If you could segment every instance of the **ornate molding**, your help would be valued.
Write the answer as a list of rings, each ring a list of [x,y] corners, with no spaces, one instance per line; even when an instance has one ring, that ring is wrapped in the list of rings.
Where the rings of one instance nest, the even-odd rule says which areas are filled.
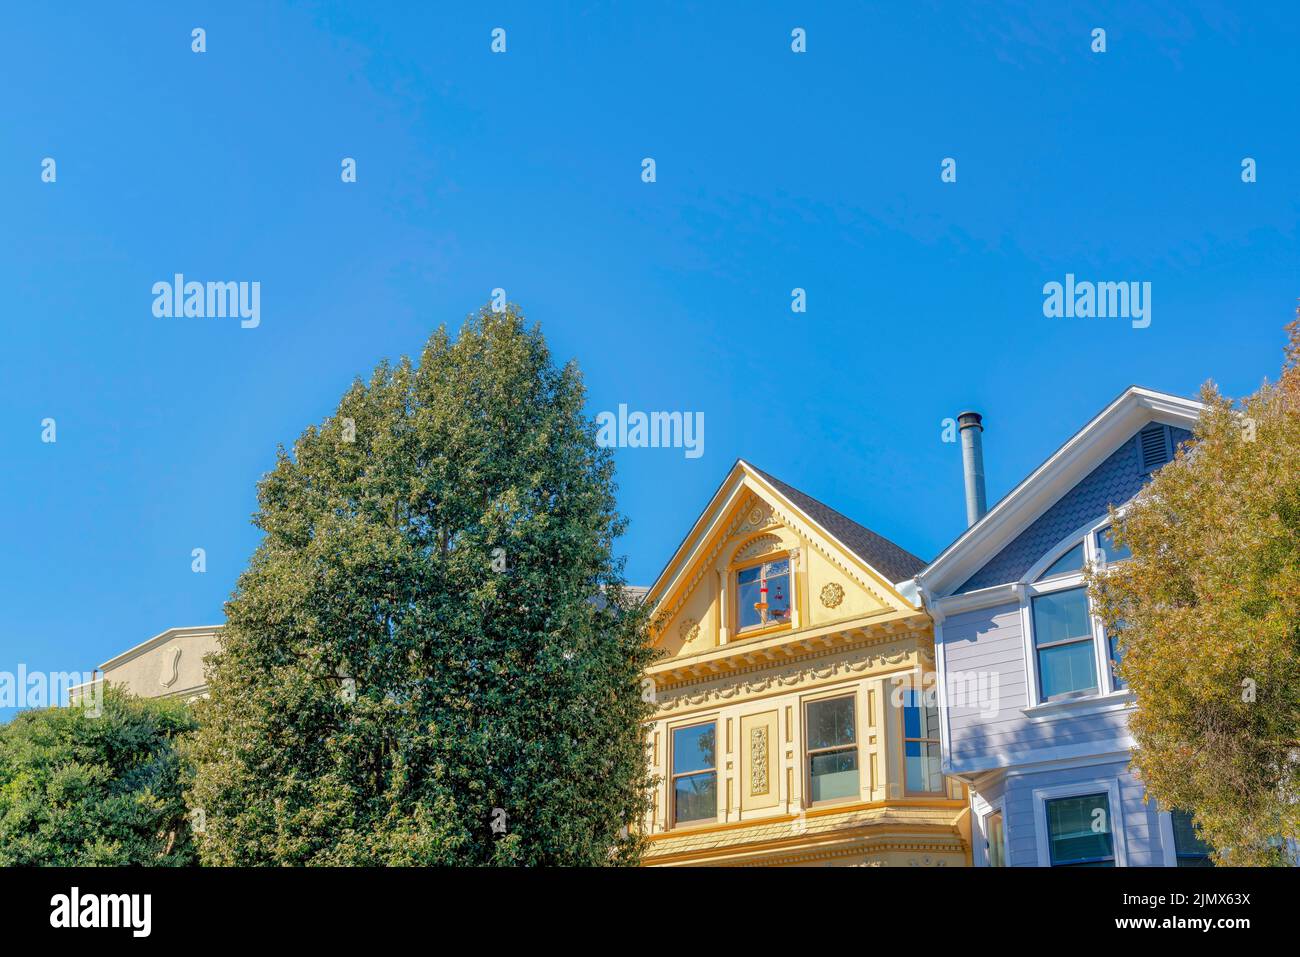
[[[820,600],[823,606],[829,609],[837,607],[842,603],[845,593],[843,587],[837,583],[832,582],[827,584],[821,589],[820,596]]]
[[[769,527],[782,524],[774,519],[771,508],[754,492],[750,491],[737,516],[719,535],[708,552],[696,561],[695,570],[679,590],[677,599],[671,607],[660,609],[657,617],[666,622],[680,612],[706,573],[711,570],[716,558],[731,541],[739,535]],[[749,520],[756,510],[761,513],[759,524],[753,524]]]
[[[773,505],[772,514],[773,519],[788,527],[803,539],[835,568],[848,578],[862,587],[885,608],[896,608],[896,601],[885,596],[872,578],[844,561],[840,555],[825,547],[817,540],[818,536],[795,516],[787,515]]]
[[[786,550],[787,547],[778,535],[770,533],[760,535],[745,542],[733,553],[731,561],[733,565],[739,562],[777,551]]]
[[[686,618],[681,623],[678,630],[683,642],[688,643],[694,640],[698,637],[700,630],[700,623],[692,618]]]
[[[159,678],[159,682],[160,686],[167,688],[173,685],[177,680],[179,676],[179,663],[183,651],[183,647],[178,647],[173,650],[169,663],[164,660],[164,664],[160,671]]]
[[[750,743],[750,795],[761,795],[769,793],[768,760],[768,730],[766,726],[751,728]]]
[[[915,645],[895,651],[884,648],[874,653],[868,650],[869,643],[846,650],[862,652],[827,660],[825,653],[815,653],[796,657],[784,668],[772,665],[758,665],[749,671],[768,672],[744,681],[742,671],[724,678],[702,679],[713,685],[693,691],[685,690],[704,682],[685,682],[675,687],[684,689],[676,694],[668,693],[672,686],[659,690],[656,699],[658,712],[662,714],[686,707],[700,706],[797,686],[808,681],[860,675],[888,666],[926,661],[924,649]],[[905,636],[891,636],[887,641],[907,640]]]

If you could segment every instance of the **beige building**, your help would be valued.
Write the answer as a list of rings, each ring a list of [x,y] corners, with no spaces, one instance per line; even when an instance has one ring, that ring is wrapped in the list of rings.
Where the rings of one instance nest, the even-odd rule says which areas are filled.
[[[217,650],[220,626],[195,626],[169,629],[99,665],[97,681],[125,687],[130,693],[143,697],[179,697],[188,699],[204,696],[207,690],[203,662],[204,656]],[[72,688],[74,698],[83,689]]]

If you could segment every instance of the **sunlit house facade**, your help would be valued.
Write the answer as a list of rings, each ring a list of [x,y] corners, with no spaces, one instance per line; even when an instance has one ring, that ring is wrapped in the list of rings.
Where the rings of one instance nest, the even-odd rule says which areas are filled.
[[[664,657],[648,670],[657,711],[648,733],[648,751],[658,783],[645,827],[650,865],[860,865],[963,866],[969,862],[967,804],[961,783],[945,778],[940,769],[938,710],[922,693],[934,666],[931,621],[904,586],[923,567],[921,560],[828,507],[742,461],[734,466],[651,588],[647,599],[655,604],[654,640]]]
[[[1121,646],[1094,615],[1083,582],[1083,568],[1124,561],[1128,555],[1110,540],[1109,506],[1121,510],[1190,435],[1201,406],[1196,401],[1131,387],[984,515],[983,496],[978,414],[962,416],[971,527],[916,577],[917,587],[935,621],[943,771],[968,785],[972,812],[973,862],[976,866],[1178,866],[1207,864],[1208,849],[1197,839],[1188,817],[1144,800],[1145,790],[1129,764],[1134,742],[1127,725],[1135,700],[1115,670]]]

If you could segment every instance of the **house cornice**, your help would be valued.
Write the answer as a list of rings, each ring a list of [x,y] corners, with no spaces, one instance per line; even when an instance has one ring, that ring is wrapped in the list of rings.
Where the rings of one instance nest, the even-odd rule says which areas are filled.
[[[117,667],[175,638],[197,635],[219,634],[224,625],[211,625],[209,626],[191,626],[171,628],[153,637],[105,662],[99,666],[100,671],[104,672]]]

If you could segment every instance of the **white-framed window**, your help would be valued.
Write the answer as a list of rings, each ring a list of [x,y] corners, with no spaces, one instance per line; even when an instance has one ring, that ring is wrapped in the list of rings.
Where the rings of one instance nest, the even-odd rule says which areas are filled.
[[[1026,639],[1026,654],[1031,674],[1031,706],[1122,693],[1127,689],[1116,671],[1120,657],[1118,628],[1109,633],[1093,613],[1084,583],[1085,567],[1102,567],[1129,558],[1129,552],[1112,544],[1109,518],[1080,529],[1047,553],[1025,576],[1022,621]]]
[[[1126,844],[1123,830],[1119,783],[1114,777],[1035,789],[1033,793],[1038,864],[1047,867],[1109,867],[1126,866]]]

